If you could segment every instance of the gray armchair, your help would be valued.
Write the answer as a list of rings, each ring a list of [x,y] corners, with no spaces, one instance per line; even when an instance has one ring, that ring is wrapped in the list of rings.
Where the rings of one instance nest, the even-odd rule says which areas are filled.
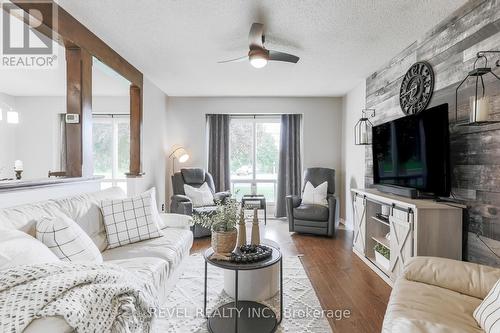
[[[215,193],[215,188],[213,179],[211,175],[203,169],[199,168],[194,168],[190,169],[181,169],[181,171],[175,173],[172,177],[173,194],[171,201],[170,212],[185,215],[206,214],[213,214],[216,210],[216,201],[226,202],[224,201],[232,195],[228,192],[221,192]],[[198,188],[206,182],[214,194],[214,201],[213,205],[200,207],[193,207],[193,204],[189,197],[186,196],[184,190],[184,184],[186,184]],[[211,234],[210,230],[199,225],[193,225],[191,229],[195,238],[205,237]]]
[[[338,213],[338,201],[335,195],[335,170],[327,168],[309,168],[305,171],[304,178],[304,186],[309,181],[315,187],[326,181],[328,182],[327,198],[328,202],[328,207],[319,205],[302,204],[302,199],[296,195],[286,197],[287,207],[287,215],[289,223],[289,231],[293,232],[306,233],[330,236],[334,236],[338,227],[339,220],[337,215]]]

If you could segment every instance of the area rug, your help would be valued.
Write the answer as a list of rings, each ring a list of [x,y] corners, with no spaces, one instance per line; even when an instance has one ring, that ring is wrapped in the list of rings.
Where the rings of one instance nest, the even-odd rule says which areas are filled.
[[[153,325],[153,332],[186,333],[208,333],[206,320],[203,316],[204,280],[204,260],[202,256],[197,254],[186,259],[185,270],[170,292],[167,301],[159,310]],[[283,320],[277,332],[282,333],[288,332],[315,333],[325,333],[332,332],[328,320],[328,311],[323,311],[314,290],[298,257],[286,257],[283,262],[284,308],[284,315]],[[223,270],[208,265],[208,314],[220,305],[233,301],[223,290]],[[269,300],[262,302],[273,309],[275,313],[279,313],[279,297],[277,296]]]

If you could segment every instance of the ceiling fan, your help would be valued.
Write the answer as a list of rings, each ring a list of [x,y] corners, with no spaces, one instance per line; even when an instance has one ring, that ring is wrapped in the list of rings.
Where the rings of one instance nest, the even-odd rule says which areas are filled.
[[[264,25],[260,23],[253,23],[249,33],[249,51],[247,56],[229,60],[221,61],[217,63],[222,63],[239,62],[249,60],[251,65],[256,68],[261,68],[267,65],[268,61],[280,61],[284,62],[297,63],[300,58],[294,55],[277,51],[269,50],[264,47],[265,38],[264,31]]]

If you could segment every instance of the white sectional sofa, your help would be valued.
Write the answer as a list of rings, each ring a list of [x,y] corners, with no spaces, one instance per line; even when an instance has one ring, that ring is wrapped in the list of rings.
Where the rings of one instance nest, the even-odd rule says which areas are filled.
[[[120,188],[112,188],[103,191],[12,207],[0,209],[0,228],[14,228],[35,236],[35,225],[41,218],[65,215],[74,220],[90,237],[102,253],[104,263],[112,263],[137,273],[144,278],[145,283],[153,283],[159,299],[159,304],[163,304],[166,298],[166,294],[179,272],[182,261],[188,255],[193,242],[193,235],[189,228],[192,222],[191,217],[177,214],[160,214],[162,221],[162,237],[123,246],[107,250],[107,243],[102,214],[100,210],[100,201],[107,199],[118,199],[126,197]],[[25,332],[63,332],[72,330],[62,319],[56,318],[34,320]],[[20,248],[20,256],[24,252]]]
[[[407,263],[401,276],[396,280],[385,315],[382,333],[421,333],[425,332],[454,333],[484,333],[474,318],[472,314],[500,278],[500,269],[473,263],[457,261],[449,259],[433,257],[414,257]]]

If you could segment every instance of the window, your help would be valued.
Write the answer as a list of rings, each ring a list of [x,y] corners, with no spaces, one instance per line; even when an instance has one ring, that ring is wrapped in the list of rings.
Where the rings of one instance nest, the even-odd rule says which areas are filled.
[[[128,115],[94,115],[93,122],[93,152],[94,174],[104,176],[104,180],[100,184],[102,189],[114,186],[120,186],[126,193],[127,189],[127,185],[125,173],[129,171],[130,149],[130,124]]]
[[[266,201],[271,203],[275,202],[279,158],[280,118],[275,116],[249,117],[232,116],[230,124],[230,155],[231,189],[238,200],[245,194],[261,194],[266,197]]]

